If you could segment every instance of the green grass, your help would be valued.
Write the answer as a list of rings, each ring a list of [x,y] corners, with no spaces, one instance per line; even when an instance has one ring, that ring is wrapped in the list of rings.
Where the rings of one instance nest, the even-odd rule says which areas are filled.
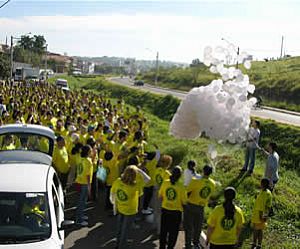
[[[221,183],[213,197],[216,203],[222,203],[222,190],[227,186],[231,185],[237,188],[238,194],[237,199],[237,203],[244,211],[247,223],[242,233],[243,243],[242,248],[248,248],[251,241],[251,229],[249,223],[250,218],[255,196],[259,189],[259,183],[264,171],[265,159],[263,155],[258,153],[254,176],[239,178],[239,170],[242,166],[244,158],[244,150],[241,146],[225,145],[219,144],[215,141],[203,138],[192,140],[177,139],[169,134],[169,121],[176,110],[179,103],[178,100],[170,96],[163,97],[155,94],[145,93],[120,86],[110,84],[100,77],[89,79],[85,79],[70,77],[63,77],[69,80],[71,87],[82,87],[87,90],[96,91],[114,98],[122,96],[127,103],[134,107],[138,105],[142,106],[150,123],[150,128],[149,149],[153,148],[152,144],[157,144],[163,153],[169,153],[174,159],[174,164],[178,164],[184,167],[189,159],[193,159],[197,161],[199,172],[205,163],[212,163],[216,166],[213,178]],[[262,121],[262,145],[266,145],[268,141],[273,140],[279,143],[279,153],[281,157],[280,176],[280,180],[274,193],[274,205],[275,215],[269,222],[269,226],[265,233],[264,248],[281,249],[285,248],[295,249],[300,243],[300,179],[299,174],[300,164],[300,129],[295,127],[284,125],[280,125],[270,121]],[[207,153],[209,144],[214,144],[217,148],[219,156],[215,161],[209,160]],[[212,208],[205,208],[206,217]]]
[[[175,159],[175,163],[185,166],[188,160],[193,159],[197,161],[199,170],[201,170],[202,166],[209,161],[207,155],[208,146],[215,143],[221,156],[217,160],[222,158],[222,162],[216,165],[213,177],[223,185],[218,188],[215,197],[216,201],[220,203],[222,200],[222,189],[227,186],[231,185],[236,187],[238,192],[237,203],[244,211],[247,223],[249,223],[250,218],[255,196],[259,189],[259,182],[263,175],[265,160],[262,155],[258,155],[258,158],[255,169],[255,173],[252,177],[238,178],[240,168],[242,167],[244,155],[243,148],[230,145],[220,145],[213,141],[208,139],[202,138],[192,141],[188,140],[177,139],[168,134],[169,123],[148,113],[148,117],[151,123],[150,128],[150,144],[155,142],[165,153],[170,153]],[[300,242],[300,224],[299,220],[300,216],[300,178],[296,171],[287,169],[280,167],[280,180],[274,194],[274,209],[276,214],[269,222],[269,226],[265,233],[264,248],[295,248]],[[251,229],[246,224],[243,234],[244,243],[242,248],[248,248],[251,241]],[[205,208],[206,218],[211,209]]]
[[[251,69],[247,71],[241,66],[242,70],[249,75],[251,82],[256,85],[256,89],[255,96],[261,96],[265,105],[296,111],[300,111],[300,57],[292,57],[287,59],[265,62],[253,62]],[[192,76],[192,69],[188,68],[182,69],[183,68],[160,69],[158,80],[158,85],[165,87],[187,91],[194,87],[210,84],[209,83],[218,76],[214,75],[209,72],[208,68],[202,67],[200,70],[199,75],[195,83]],[[153,84],[155,75],[155,71],[151,71],[138,76],[140,78],[144,80],[149,84]]]

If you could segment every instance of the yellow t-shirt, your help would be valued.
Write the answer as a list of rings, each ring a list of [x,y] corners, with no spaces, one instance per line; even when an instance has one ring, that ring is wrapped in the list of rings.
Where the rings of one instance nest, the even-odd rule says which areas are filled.
[[[162,185],[163,181],[167,180],[168,178],[169,180],[170,175],[171,175],[169,171],[160,167],[158,167],[157,169],[156,167],[154,178],[155,176],[155,183],[159,188]]]
[[[137,213],[138,211],[138,205],[140,193],[140,187],[136,184],[132,185],[128,185],[122,182],[122,181],[119,177],[114,183],[111,190],[111,193],[115,195],[116,206],[118,212],[124,215],[133,215]]]
[[[251,221],[253,223],[260,223],[264,222],[264,221],[260,219],[260,213],[261,211],[263,215],[268,215],[270,209],[272,205],[272,194],[269,189],[264,191],[260,191],[260,192],[255,201]]]
[[[92,159],[93,167],[93,172],[97,172],[98,167],[98,163],[99,157],[98,156],[98,152],[96,149],[95,154],[95,156],[93,160]]]
[[[68,155],[66,147],[59,149],[56,145],[53,154],[53,164],[56,170],[60,173],[66,173],[68,172],[70,168]]]
[[[72,140],[71,136],[67,135],[65,138],[65,141],[68,154],[71,155],[71,151],[72,151],[74,145]]]
[[[38,148],[40,151],[47,153],[49,152],[49,142],[47,138],[43,137],[39,139]]]
[[[162,197],[162,208],[169,210],[172,210],[183,211],[183,207],[187,202],[187,193],[184,187],[181,183],[178,182],[173,185],[171,184],[170,180],[165,180],[162,185],[159,191],[159,196]]]
[[[70,154],[70,165],[71,167],[76,169],[79,164],[80,164],[81,160],[81,158],[80,153],[75,153],[77,154]]]
[[[2,148],[2,150],[9,150],[7,151],[11,150],[15,150],[16,148],[16,146],[12,143],[8,145],[4,145]]]
[[[103,168],[104,166],[107,172],[107,176],[106,183],[108,186],[112,186],[113,182],[117,179],[118,179],[119,175],[119,169],[118,162],[117,158],[113,157],[110,161],[108,161],[104,159],[103,162]]]
[[[146,172],[150,177],[151,178],[149,182],[146,185],[146,187],[150,187],[155,185],[155,181],[156,167],[158,162],[155,157],[153,160],[149,161],[147,161],[145,167],[147,170],[147,172]]]
[[[198,179],[193,178],[189,185],[187,187],[188,199],[188,203],[201,206],[206,206],[208,202],[209,198],[214,191],[215,189],[215,183],[212,179],[202,177],[204,178]]]
[[[93,169],[93,165],[91,159],[89,158],[81,158],[81,159],[78,165],[76,170],[77,174],[75,182],[79,184],[86,185],[88,184],[88,180],[87,177],[90,176],[90,184],[92,181]]]
[[[56,136],[61,136],[65,138],[66,138],[68,134],[68,130],[66,130],[63,126],[62,128],[59,132],[56,128],[54,131]]]
[[[139,187],[140,195],[143,195],[143,190],[146,185],[146,184],[143,177],[140,173],[137,173],[136,178],[136,183]]]
[[[211,236],[211,240],[210,242],[216,245],[235,245],[238,239],[237,234],[237,229],[243,225],[245,221],[244,218],[242,210],[239,207],[235,206],[235,213],[233,219],[234,220],[226,219],[225,216],[225,211],[222,205],[218,205],[212,212],[209,216],[208,221],[207,220],[208,225],[214,228],[214,229]]]

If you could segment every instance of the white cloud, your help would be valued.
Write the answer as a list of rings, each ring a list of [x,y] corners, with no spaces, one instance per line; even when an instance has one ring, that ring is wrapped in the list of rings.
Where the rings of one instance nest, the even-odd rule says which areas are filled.
[[[88,16],[30,16],[19,18],[0,18],[0,38],[3,42],[7,34],[17,36],[29,32],[36,34],[44,34],[49,44],[50,51],[67,52],[73,55],[80,55],[95,56],[110,55],[153,58],[155,55],[144,49],[148,48],[159,51],[162,59],[169,59],[189,62],[196,57],[202,57],[202,51],[205,45],[216,45],[221,43],[221,38],[224,37],[237,44],[242,48],[246,48],[257,57],[278,55],[281,34],[287,37],[289,46],[287,51],[296,51],[300,40],[300,31],[296,30],[294,24],[298,22],[293,18],[277,18],[271,17],[251,19],[247,18],[203,18],[195,16],[155,15],[146,14],[133,16],[117,14],[110,15]]]

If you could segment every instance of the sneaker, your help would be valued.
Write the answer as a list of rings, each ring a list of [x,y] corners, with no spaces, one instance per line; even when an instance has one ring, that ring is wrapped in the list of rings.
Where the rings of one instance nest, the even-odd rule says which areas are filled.
[[[87,221],[88,221],[89,217],[88,219],[88,216],[84,215],[82,218],[82,220]]]
[[[135,230],[137,230],[141,228],[141,226],[135,223],[133,223],[132,228]]]
[[[194,245],[194,248],[192,249],[201,249],[202,247],[198,244],[199,245]]]
[[[153,213],[153,211],[149,210],[149,207],[148,209],[144,209],[141,211],[143,215],[149,215]]]
[[[76,225],[78,225],[82,227],[87,227],[88,226],[88,222],[84,221],[80,222],[77,222]]]
[[[147,209],[153,212],[155,210],[153,208],[149,207]]]
[[[256,249],[256,244],[251,244],[251,249]]]

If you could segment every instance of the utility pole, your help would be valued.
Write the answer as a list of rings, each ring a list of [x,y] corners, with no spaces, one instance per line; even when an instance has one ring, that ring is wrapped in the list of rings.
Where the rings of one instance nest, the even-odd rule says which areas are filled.
[[[48,45],[47,43],[45,49],[46,49],[45,53],[46,51],[45,58],[45,69],[46,77],[45,75],[46,78],[46,82],[48,77],[47,66],[47,54],[48,48],[47,50]]]
[[[281,46],[280,58],[282,58],[283,50],[283,49],[284,35],[283,37],[282,35]]]
[[[155,85],[157,85],[158,80],[158,76],[159,64],[159,60],[158,62],[159,58],[159,52],[157,52],[156,59],[156,66],[155,81]]]
[[[13,76],[13,36],[11,36],[11,41],[10,56],[10,66],[11,64],[10,73],[10,80],[12,80]]]
[[[238,46],[237,51],[237,59],[236,68],[237,70],[239,65],[238,60],[240,48]]]

